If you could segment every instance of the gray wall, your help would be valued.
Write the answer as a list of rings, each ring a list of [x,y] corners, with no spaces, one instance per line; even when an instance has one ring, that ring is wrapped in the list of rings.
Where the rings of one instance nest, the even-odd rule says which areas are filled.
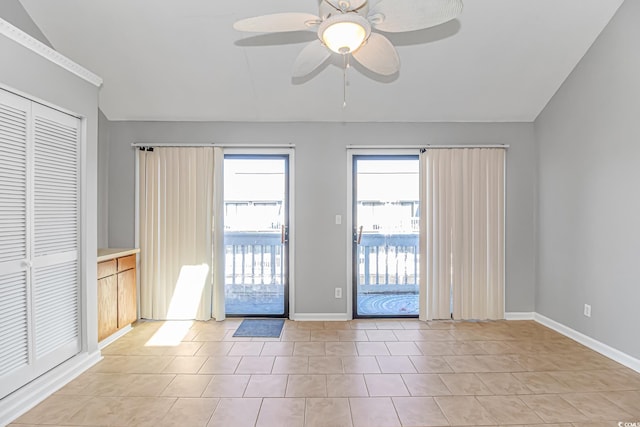
[[[108,171],[108,122],[105,116],[99,111],[98,158],[98,185],[102,186],[98,190],[98,194],[106,196],[98,198],[98,213],[97,220],[98,228],[97,233],[98,247],[108,247],[108,211],[107,191],[108,179],[107,175]],[[46,45],[53,48],[50,42],[31,18],[18,0],[2,0],[0,3],[0,17]]]
[[[36,24],[35,24],[22,5],[18,0],[0,0],[0,17],[51,48],[52,46]]]
[[[295,143],[295,183],[296,281],[296,313],[346,313],[346,299],[336,300],[333,296],[333,288],[340,286],[346,289],[347,250],[345,225],[338,226],[333,222],[336,214],[347,215],[347,144],[511,144],[507,157],[507,265],[506,310],[512,312],[532,312],[534,308],[534,275],[535,271],[534,218],[536,157],[533,124],[482,124],[298,123],[180,123],[158,122],[111,122],[109,132],[109,181],[108,185],[109,243],[111,247],[131,247],[134,242],[134,166],[135,151],[129,146],[133,142],[215,142],[229,144],[272,144]]]
[[[82,258],[85,263],[85,267],[82,272],[82,282],[83,314],[86,318],[85,339],[85,350],[91,352],[97,349],[97,308],[96,283],[96,257],[97,241],[96,236],[97,220],[97,171],[98,88],[63,69],[11,40],[0,35],[0,57],[2,61],[0,68],[0,86],[7,89],[56,106],[86,118],[86,139],[82,149],[82,155],[86,160],[86,178],[82,183],[87,210],[83,212],[82,237]]]
[[[640,37],[640,1],[628,0],[622,6],[586,55],[537,119],[535,129],[539,146],[539,200],[536,310],[546,316],[635,357],[640,359],[640,330],[638,326],[638,306],[640,302],[640,199],[638,192],[640,179],[640,57],[637,50]],[[592,304],[592,318],[582,316],[584,303]]]

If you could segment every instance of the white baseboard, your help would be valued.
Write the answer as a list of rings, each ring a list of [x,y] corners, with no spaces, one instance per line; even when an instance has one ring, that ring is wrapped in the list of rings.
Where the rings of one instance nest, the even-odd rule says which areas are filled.
[[[102,359],[100,351],[92,353],[82,353],[72,358],[9,395],[0,400],[0,426],[8,424],[34,407],[39,403],[51,395]]]
[[[535,321],[556,331],[617,362],[640,373],[640,360],[633,357],[623,352],[594,339],[575,330],[538,313],[535,313]]]
[[[535,313],[533,312],[509,312],[505,313],[505,319],[508,320],[534,320],[535,318]]]
[[[108,337],[98,343],[98,346],[100,350],[104,349],[107,346],[123,336],[129,332],[133,329],[131,325],[128,325],[117,331]]]
[[[346,313],[297,313],[290,316],[291,320],[300,321],[346,321],[350,319]]]

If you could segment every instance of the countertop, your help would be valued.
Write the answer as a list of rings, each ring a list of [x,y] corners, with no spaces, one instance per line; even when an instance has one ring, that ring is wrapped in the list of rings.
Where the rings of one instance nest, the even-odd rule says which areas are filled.
[[[97,262],[105,261],[124,256],[135,254],[140,252],[140,248],[99,248],[98,253]]]

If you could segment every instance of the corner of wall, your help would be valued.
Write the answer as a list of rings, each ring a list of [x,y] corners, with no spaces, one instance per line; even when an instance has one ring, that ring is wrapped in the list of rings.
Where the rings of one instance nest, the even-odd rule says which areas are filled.
[[[97,220],[98,228],[98,247],[103,248],[109,247],[109,158],[110,130],[110,122],[101,110],[98,110],[98,163],[97,167],[98,171],[98,216]]]
[[[537,162],[535,224],[535,311],[557,327],[561,326],[582,340],[592,340],[595,348],[619,349],[637,360],[640,356],[640,341],[633,339],[637,335],[634,319],[640,294],[638,288],[631,285],[637,281],[638,273],[635,256],[640,230],[636,226],[640,205],[637,198],[630,197],[640,176],[635,160],[640,153],[637,141],[640,100],[634,95],[640,88],[640,58],[635,55],[640,28],[636,25],[640,15],[640,2],[628,2],[622,4],[609,23],[534,121],[534,133]],[[585,303],[596,304],[593,317],[582,315]]]
[[[533,213],[533,224],[532,224],[534,236],[533,242],[534,248],[534,257],[533,261],[534,269],[534,275],[533,280],[534,284],[533,297],[533,312],[536,312],[538,305],[539,271],[539,238],[539,207],[540,203],[539,188],[540,166],[540,146],[538,130],[538,118],[541,116],[539,115],[533,123],[533,138],[535,158],[535,166],[533,188],[533,204],[534,208]]]

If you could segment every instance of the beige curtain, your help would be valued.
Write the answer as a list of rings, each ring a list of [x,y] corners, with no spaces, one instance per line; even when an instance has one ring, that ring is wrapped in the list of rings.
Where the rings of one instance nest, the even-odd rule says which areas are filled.
[[[178,148],[158,147],[151,151],[139,151],[139,195],[141,267],[140,302],[142,318],[164,320],[194,319],[207,320],[213,316],[213,255],[214,177],[214,147],[190,147]]]
[[[429,149],[421,155],[421,231],[420,248],[421,254],[420,291],[421,295],[420,316],[421,320],[447,319],[504,319],[504,190],[505,150],[498,148],[462,148],[458,149]]]
[[[224,234],[224,183],[223,176],[224,154],[222,148],[216,147],[214,150],[214,184],[213,195],[214,199],[213,234],[213,297],[212,305],[213,309],[213,315],[217,321],[225,320],[226,315],[225,310],[225,259]]]

